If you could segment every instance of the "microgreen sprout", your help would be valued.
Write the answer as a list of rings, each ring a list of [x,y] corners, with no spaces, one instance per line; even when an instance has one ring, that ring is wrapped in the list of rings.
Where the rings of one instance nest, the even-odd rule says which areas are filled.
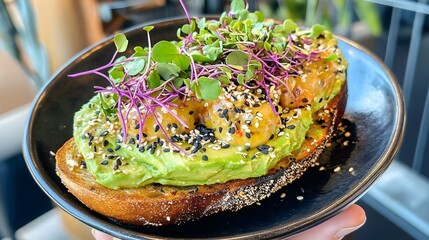
[[[182,0],[180,1],[189,22],[177,30],[178,42],[160,41],[152,46],[150,35],[153,26],[143,27],[147,33],[148,47],[135,47],[132,55],[128,57],[117,55],[127,51],[128,41],[124,34],[118,34],[113,38],[116,49],[110,62],[103,66],[69,76],[74,77],[93,74],[101,76],[111,84],[107,87],[96,86],[96,92],[102,94],[108,93],[115,96],[115,104],[102,103],[103,112],[109,117],[118,116],[122,124],[123,139],[127,139],[127,129],[130,114],[137,114],[139,127],[139,142],[143,139],[143,127],[148,117],[152,115],[169,142],[179,149],[170,139],[156,113],[156,108],[162,108],[186,128],[190,127],[178,116],[174,108],[179,107],[178,103],[193,99],[209,101],[218,99],[223,93],[223,89],[232,83],[251,89],[261,89],[274,114],[278,114],[270,94],[270,87],[286,89],[293,98],[294,96],[289,87],[288,78],[299,75],[304,63],[318,59],[318,51],[311,50],[309,38],[330,37],[321,25],[315,25],[309,30],[300,30],[294,22],[288,19],[280,23],[265,19],[260,11],[248,12],[246,2],[242,0],[232,0],[230,12],[224,12],[217,20],[201,18],[191,19]],[[328,61],[336,60],[336,55],[327,57]]]

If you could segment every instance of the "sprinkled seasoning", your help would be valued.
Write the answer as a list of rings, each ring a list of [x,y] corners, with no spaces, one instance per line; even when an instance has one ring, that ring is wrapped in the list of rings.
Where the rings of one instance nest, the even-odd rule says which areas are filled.
[[[100,135],[102,137],[104,137],[108,135],[109,131],[105,130],[107,131],[103,131]]]
[[[202,155],[202,160],[207,161],[208,160],[208,156],[206,155]]]
[[[245,135],[249,140],[251,138],[251,134],[248,132],[246,132]]]
[[[268,154],[269,152],[270,147],[267,145],[261,145],[257,147],[258,150],[264,154]]]
[[[228,129],[228,133],[233,134],[235,133],[235,127],[232,127]]]

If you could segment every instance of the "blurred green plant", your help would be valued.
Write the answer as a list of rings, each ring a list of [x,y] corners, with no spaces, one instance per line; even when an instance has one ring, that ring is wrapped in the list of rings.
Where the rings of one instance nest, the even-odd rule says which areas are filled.
[[[381,35],[382,29],[379,14],[376,7],[373,3],[362,0],[266,0],[264,1],[259,1],[259,9],[263,12],[265,16],[270,16],[277,19],[284,19],[288,18],[306,25],[306,26],[310,26],[316,23],[320,23],[340,34],[348,34],[352,23],[354,14],[356,14],[359,20],[366,24],[372,35],[377,36]]]

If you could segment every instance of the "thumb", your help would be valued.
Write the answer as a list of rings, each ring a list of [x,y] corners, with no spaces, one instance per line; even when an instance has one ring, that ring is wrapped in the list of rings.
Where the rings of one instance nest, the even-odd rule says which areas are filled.
[[[329,240],[337,240],[341,239],[348,234],[354,231],[363,226],[366,220],[366,216],[364,210],[358,205],[354,204],[337,215],[321,224],[314,227],[310,229],[289,238],[286,240],[308,240],[312,239]]]

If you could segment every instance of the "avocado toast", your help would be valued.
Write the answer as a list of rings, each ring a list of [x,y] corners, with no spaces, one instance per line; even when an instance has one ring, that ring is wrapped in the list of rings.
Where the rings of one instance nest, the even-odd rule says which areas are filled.
[[[147,47],[136,47],[132,56],[115,58],[126,46],[125,35],[117,35],[114,40],[118,50],[114,60],[103,68],[110,69],[107,73],[95,70],[73,75],[96,74],[104,76],[112,85],[105,87],[97,87],[97,94],[75,114],[74,135],[56,154],[58,174],[69,191],[90,208],[102,214],[123,222],[140,225],[155,225],[176,224],[226,210],[236,210],[259,201],[301,176],[316,160],[342,116],[347,98],[346,75],[346,64],[331,34],[318,25],[302,32],[290,19],[280,23],[264,19],[259,12],[252,13],[236,5],[230,12],[222,14],[219,20],[193,19],[178,30],[178,42],[162,41]]]

